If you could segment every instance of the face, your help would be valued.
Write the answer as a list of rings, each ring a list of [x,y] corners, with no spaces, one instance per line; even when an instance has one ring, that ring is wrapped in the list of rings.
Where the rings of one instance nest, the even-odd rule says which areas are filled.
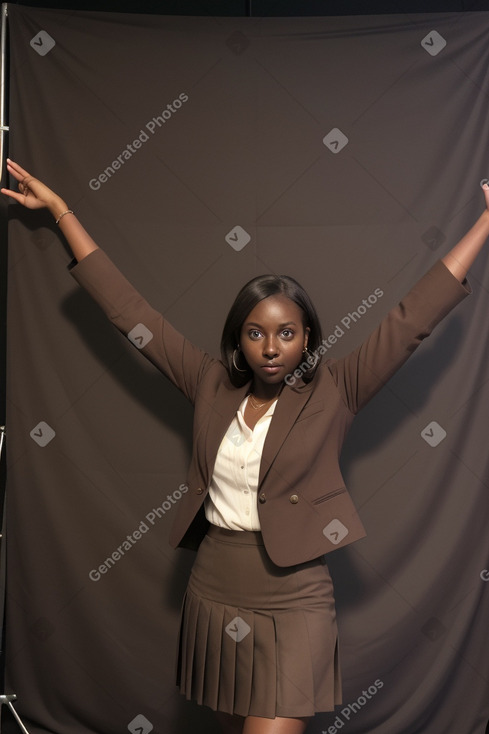
[[[306,347],[310,328],[304,328],[303,321],[304,315],[301,309],[290,299],[283,295],[269,296],[259,302],[249,314],[242,327],[240,337],[240,348],[249,366],[254,374],[254,392],[264,395],[272,395],[277,392],[286,376],[294,371],[304,359],[302,350]]]

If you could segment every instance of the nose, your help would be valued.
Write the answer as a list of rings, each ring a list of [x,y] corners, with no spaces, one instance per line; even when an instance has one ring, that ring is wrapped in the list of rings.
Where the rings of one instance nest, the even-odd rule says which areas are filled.
[[[263,353],[268,359],[272,359],[277,356],[279,352],[277,343],[275,339],[271,336],[265,340],[263,349]]]

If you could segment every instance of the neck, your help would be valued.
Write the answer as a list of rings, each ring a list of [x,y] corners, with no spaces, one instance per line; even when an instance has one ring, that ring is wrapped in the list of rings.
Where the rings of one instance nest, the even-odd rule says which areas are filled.
[[[257,400],[261,402],[270,401],[278,397],[283,387],[283,383],[280,383],[276,385],[272,385],[260,384],[261,385],[252,384],[250,392],[254,397]]]

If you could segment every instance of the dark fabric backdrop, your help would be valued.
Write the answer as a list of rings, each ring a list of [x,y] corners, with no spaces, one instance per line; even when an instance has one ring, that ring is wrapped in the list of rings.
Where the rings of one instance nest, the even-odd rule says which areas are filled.
[[[480,181],[489,175],[489,15],[485,13],[286,19],[187,18],[41,10],[9,5],[11,56],[11,156],[60,192],[94,236],[147,298],[192,340],[217,354],[223,319],[238,288],[257,273],[278,272],[294,275],[309,291],[321,315],[325,336],[338,335],[328,354],[339,355],[355,347],[419,276],[457,240],[483,209]],[[179,608],[194,554],[170,549],[167,538],[189,457],[191,410],[182,397],[110,325],[68,274],[69,255],[50,217],[11,206],[9,264],[7,686],[19,696],[18,709],[35,734],[213,731],[211,713],[183,700],[173,684]],[[368,538],[327,556],[336,587],[345,701],[334,713],[317,715],[307,732],[398,734],[483,734],[489,714],[489,570],[488,431],[489,397],[488,346],[489,264],[483,253],[469,275],[474,294],[453,313],[358,418],[344,451],[343,470],[368,530]]]

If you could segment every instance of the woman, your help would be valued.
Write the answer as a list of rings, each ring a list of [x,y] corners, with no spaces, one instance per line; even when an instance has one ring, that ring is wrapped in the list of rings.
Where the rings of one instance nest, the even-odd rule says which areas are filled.
[[[402,364],[439,321],[470,292],[464,277],[489,234],[489,186],[485,185],[486,210],[459,243],[423,277],[359,348],[342,359],[321,361],[324,350],[317,314],[303,289],[290,277],[260,276],[243,287],[227,317],[218,361],[187,341],[145,302],[102,252],[61,198],[13,161],[8,161],[8,172],[18,181],[19,191],[1,191],[28,208],[48,208],[69,243],[77,263],[72,272],[120,330],[142,350],[194,405],[194,440],[187,491],[179,502],[170,540],[171,545],[198,548],[182,610],[177,680],[183,694],[215,709],[225,731],[241,731],[245,734],[303,734],[311,716],[320,711],[331,711],[341,698],[333,588],[323,555],[366,535],[341,476],[337,457],[354,416]]]

